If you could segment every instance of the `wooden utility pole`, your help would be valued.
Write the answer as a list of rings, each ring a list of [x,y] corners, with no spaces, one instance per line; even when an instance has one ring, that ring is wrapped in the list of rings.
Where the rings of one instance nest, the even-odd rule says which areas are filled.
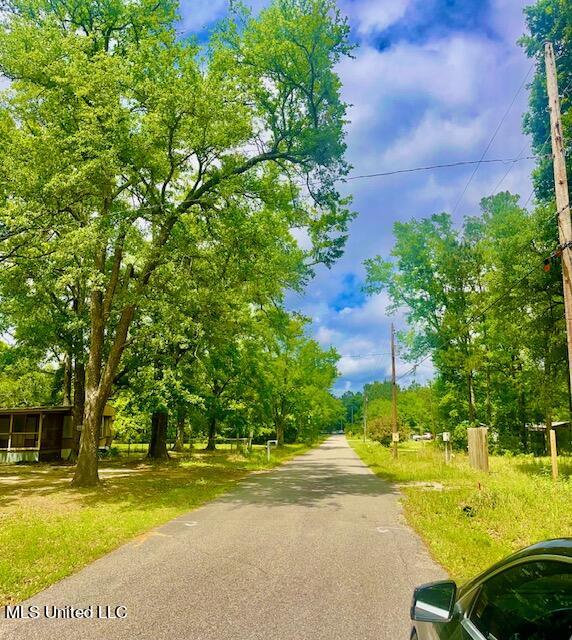
[[[363,412],[363,441],[365,445],[367,434],[367,394],[364,386],[364,391]]]
[[[391,348],[392,370],[392,456],[395,460],[398,455],[398,442],[399,438],[397,420],[397,393],[396,374],[395,351],[395,335],[394,326],[392,322],[391,327]]]
[[[545,46],[545,57],[550,118],[556,203],[558,214],[559,240],[562,251],[562,265],[564,304],[567,338],[569,374],[572,381],[572,247],[572,223],[570,209],[565,152],[563,139],[555,57],[552,43],[547,42]],[[547,429],[551,428],[547,424]]]

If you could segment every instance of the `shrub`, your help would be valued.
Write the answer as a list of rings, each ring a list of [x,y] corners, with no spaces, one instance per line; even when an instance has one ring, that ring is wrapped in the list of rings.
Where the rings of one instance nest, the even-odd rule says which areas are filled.
[[[466,451],[468,447],[468,437],[467,430],[469,427],[468,421],[463,421],[455,427],[451,435],[451,442],[454,449]]]

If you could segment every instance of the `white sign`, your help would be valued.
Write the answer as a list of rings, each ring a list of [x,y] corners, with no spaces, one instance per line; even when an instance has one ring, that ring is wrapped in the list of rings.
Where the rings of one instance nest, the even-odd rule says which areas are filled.
[[[392,442],[399,442],[399,434],[398,432],[394,432],[393,434],[392,432]]]
[[[443,432],[442,436],[443,442],[449,442],[450,440],[450,432]]]

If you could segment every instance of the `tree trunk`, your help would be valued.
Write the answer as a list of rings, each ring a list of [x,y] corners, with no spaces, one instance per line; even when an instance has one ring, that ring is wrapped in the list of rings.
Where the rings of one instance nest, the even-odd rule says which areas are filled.
[[[526,425],[526,400],[524,391],[520,390],[518,395],[519,417],[519,425],[520,437],[524,452],[528,454],[528,431]]]
[[[526,396],[522,376],[522,364],[519,360],[517,367],[518,373],[517,383],[518,401],[518,411],[519,433],[524,453],[528,452],[528,432],[526,427],[527,419]]]
[[[215,451],[216,449],[217,420],[216,415],[213,413],[210,418],[208,436],[208,442],[205,450],[211,451]]]
[[[169,458],[167,447],[167,437],[168,415],[166,411],[153,411],[151,422],[151,439],[148,453],[148,457],[152,459],[160,460]]]
[[[87,389],[83,423],[81,433],[78,460],[74,477],[72,481],[72,485],[82,487],[88,487],[95,486],[99,483],[97,454],[99,435],[102,422],[103,414],[106,398],[98,389],[89,388]]]
[[[486,406],[487,424],[488,428],[492,426],[492,412],[491,389],[491,378],[490,369],[487,363],[486,378],[487,389],[486,392]]]
[[[110,395],[113,381],[126,343],[127,335],[134,315],[135,305],[128,305],[122,310],[105,365],[103,359],[105,338],[106,316],[103,294],[99,289],[94,289],[91,294],[90,315],[91,333],[90,338],[89,357],[86,372],[86,400],[77,466],[72,485],[90,487],[99,484],[97,450],[98,441],[105,405]]]
[[[72,360],[71,356],[68,352],[65,356],[64,361],[63,390],[63,394],[62,403],[65,407],[71,405],[72,377]]]
[[[177,417],[177,428],[176,439],[173,448],[174,451],[179,452],[184,452],[185,430],[185,414],[183,410],[179,409]]]
[[[282,448],[284,445],[284,423],[281,416],[275,423],[277,446]]]
[[[74,390],[73,397],[72,420],[72,436],[73,440],[71,449],[68,457],[68,461],[75,462],[79,453],[80,439],[84,416],[85,404],[85,368],[84,363],[76,360],[74,366],[73,386]]]
[[[189,430],[188,428],[189,436],[188,440],[189,446],[189,450],[191,450],[194,448],[193,441],[193,428],[192,421],[189,421]]]
[[[471,369],[468,374],[467,380],[468,384],[468,401],[469,419],[469,423],[473,426],[475,422],[475,404],[473,382],[473,373]]]

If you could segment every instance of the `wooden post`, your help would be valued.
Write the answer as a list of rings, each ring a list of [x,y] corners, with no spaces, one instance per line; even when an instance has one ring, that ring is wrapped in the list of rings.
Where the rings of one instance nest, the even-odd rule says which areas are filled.
[[[559,242],[562,249],[562,269],[565,319],[566,324],[568,355],[569,375],[572,381],[572,248],[568,245],[572,240],[572,224],[568,188],[565,151],[562,132],[560,105],[555,57],[552,43],[547,42],[545,46],[545,58],[550,118],[556,204],[558,212]]]
[[[468,436],[468,442],[469,460],[470,464],[473,468],[487,472],[489,471],[488,450],[488,427],[479,427],[477,428],[470,428],[467,430]]]
[[[12,412],[10,415],[10,421],[8,437],[8,446],[7,450],[10,451],[11,449],[12,442],[13,422],[14,415]]]
[[[398,421],[397,410],[397,394],[396,375],[395,352],[395,335],[394,326],[392,322],[391,327],[391,349],[392,371],[392,457],[397,460],[398,454],[398,445],[399,437],[397,419]]]
[[[43,422],[44,414],[40,412],[39,421],[38,438],[37,447],[36,447],[38,451],[38,462],[40,459],[41,443],[43,427]],[[61,440],[60,442],[60,459],[61,457]]]
[[[556,433],[554,429],[550,429],[550,448],[551,454],[552,476],[555,481],[558,477],[558,471],[557,450]]]

